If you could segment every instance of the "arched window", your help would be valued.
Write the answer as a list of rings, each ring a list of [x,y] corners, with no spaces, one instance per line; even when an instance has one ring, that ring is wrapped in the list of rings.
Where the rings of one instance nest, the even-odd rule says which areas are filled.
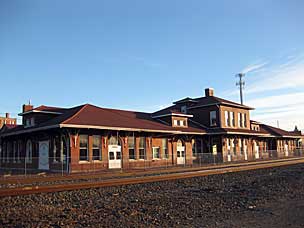
[[[117,136],[111,136],[109,140],[109,145],[120,145],[120,140],[118,140]]]
[[[182,147],[183,146],[183,142],[179,139],[177,142],[177,147]]]
[[[32,144],[31,140],[28,140],[26,144],[26,163],[32,163]]]

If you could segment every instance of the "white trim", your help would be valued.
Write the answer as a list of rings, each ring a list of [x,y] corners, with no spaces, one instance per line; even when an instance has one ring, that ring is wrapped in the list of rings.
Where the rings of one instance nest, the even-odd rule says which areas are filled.
[[[59,115],[64,113],[56,112],[49,111],[37,110],[31,110],[26,112],[20,113],[17,115],[21,116],[32,113],[38,113],[53,114],[58,114]]]
[[[169,116],[173,116],[188,117],[193,117],[193,115],[185,114],[169,113],[171,114],[166,114],[154,116],[152,115],[151,117],[153,118],[157,118]]]
[[[133,131],[142,132],[140,131],[149,132],[159,132],[166,133],[185,134],[193,134],[202,135],[206,135],[206,133],[192,132],[175,131],[165,130],[155,130],[147,129],[133,128],[129,128],[111,127],[103,126],[87,125],[83,125],[65,124],[60,124],[59,127],[62,128],[75,128],[94,129],[109,130],[128,131]]]
[[[243,106],[241,105],[228,103],[226,102],[215,102],[217,103],[213,103],[202,105],[200,105],[187,108],[189,109],[193,109],[203,107],[205,107],[217,105],[223,105],[235,107],[241,108],[243,109],[254,110],[256,109],[248,106],[243,105]]]

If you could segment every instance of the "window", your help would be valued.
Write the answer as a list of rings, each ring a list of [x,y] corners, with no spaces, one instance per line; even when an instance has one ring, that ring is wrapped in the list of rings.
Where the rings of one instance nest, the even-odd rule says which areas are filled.
[[[163,157],[164,159],[168,159],[169,158],[168,147],[168,139],[164,138],[163,140],[162,138],[162,143]]]
[[[109,155],[109,160],[115,160],[114,152],[110,152]]]
[[[242,156],[244,151],[242,139],[239,139],[239,143],[240,153]]]
[[[118,137],[114,136],[111,136],[109,140],[109,145],[120,145],[120,140],[119,142]]]
[[[230,112],[230,126],[235,126],[235,123],[234,112]]]
[[[35,124],[35,119],[33,118],[31,118],[30,123],[31,126],[34,126]]]
[[[134,136],[129,136],[128,139],[128,145],[129,155],[129,159],[136,159],[135,156],[135,140]]]
[[[88,135],[80,135],[80,155],[79,160],[82,161],[87,161],[89,160],[88,153]]]
[[[145,137],[140,137],[139,140],[139,159],[146,159],[146,153],[145,149],[146,149]]]
[[[92,159],[95,160],[100,160],[98,161],[102,160],[101,153],[101,136],[97,135],[94,135],[93,138],[93,145],[92,149],[93,155]]]
[[[244,123],[243,125],[246,129],[247,127],[247,115],[245,112],[243,115],[243,123]]]
[[[210,126],[216,126],[217,124],[217,122],[216,111],[211,111],[210,114]]]
[[[187,107],[186,106],[182,106],[181,108],[181,112],[186,114],[187,112]]]
[[[153,152],[153,159],[160,159],[160,148],[158,147],[154,147],[152,148]]]
[[[230,115],[229,117],[229,112],[227,111],[225,111],[225,119],[226,127],[229,127],[230,125],[230,117],[229,119]]]
[[[234,140],[235,139],[231,139],[231,144],[234,155],[236,156],[236,148]]]
[[[242,116],[242,113],[238,113],[238,127],[241,127],[239,128],[243,127],[242,118],[243,114]]]
[[[26,144],[26,163],[32,163],[32,144],[31,140],[28,140]]]
[[[179,120],[179,126],[185,126],[184,121],[185,120]]]
[[[178,126],[178,120],[174,120],[174,126]]]

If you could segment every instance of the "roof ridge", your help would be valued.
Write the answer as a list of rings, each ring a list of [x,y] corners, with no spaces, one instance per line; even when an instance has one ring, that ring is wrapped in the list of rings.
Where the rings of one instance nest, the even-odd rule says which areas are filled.
[[[79,110],[73,115],[62,122],[62,124],[66,123],[68,121],[72,120],[74,118],[84,110],[84,108],[86,108],[89,104],[88,103],[86,104],[78,106],[82,108],[79,109],[81,110]],[[77,108],[77,106],[75,107],[73,108]]]

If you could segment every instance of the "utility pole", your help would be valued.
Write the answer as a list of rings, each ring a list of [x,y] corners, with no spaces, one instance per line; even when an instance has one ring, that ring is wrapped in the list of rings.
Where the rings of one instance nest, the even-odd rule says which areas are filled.
[[[243,82],[243,77],[245,77],[245,74],[244,73],[240,73],[236,75],[237,78],[238,76],[239,80],[236,84],[236,86],[239,86],[240,92],[240,97],[241,103],[243,106],[243,91],[245,84],[244,80]]]

